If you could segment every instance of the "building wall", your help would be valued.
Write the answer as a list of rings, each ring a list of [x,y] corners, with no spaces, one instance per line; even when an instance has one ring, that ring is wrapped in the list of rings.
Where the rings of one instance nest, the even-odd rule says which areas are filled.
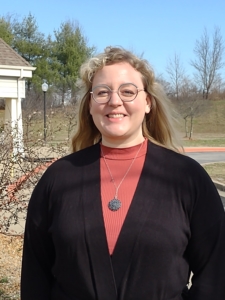
[[[25,98],[25,80],[18,80],[17,78],[1,77],[0,78],[0,97],[3,98],[18,98],[18,83],[19,85],[19,97],[21,98]]]
[[[16,69],[7,69],[6,67],[4,68],[0,67],[0,77],[4,76],[11,77],[15,77],[19,78],[20,77],[31,78],[32,76],[32,70],[25,70],[20,68]],[[33,69],[37,69],[35,68],[30,68]]]

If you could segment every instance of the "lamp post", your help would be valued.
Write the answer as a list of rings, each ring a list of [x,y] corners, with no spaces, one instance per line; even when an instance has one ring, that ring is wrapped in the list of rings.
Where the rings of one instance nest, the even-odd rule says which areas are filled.
[[[46,93],[48,89],[48,85],[45,81],[42,85],[42,90],[44,94],[44,140],[46,143],[46,130],[47,132],[46,123]]]

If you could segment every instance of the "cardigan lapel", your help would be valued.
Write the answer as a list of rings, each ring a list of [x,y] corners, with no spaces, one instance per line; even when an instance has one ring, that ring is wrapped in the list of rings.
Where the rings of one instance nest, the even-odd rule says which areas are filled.
[[[143,168],[136,190],[128,212],[119,236],[113,253],[112,260],[113,267],[117,288],[119,288],[128,267],[132,259],[132,255],[138,242],[138,237],[141,231],[147,217],[154,204],[155,197],[150,194],[153,189],[152,183],[149,179],[149,164],[151,164],[151,157],[150,150],[152,144],[148,143],[148,148],[146,157]]]
[[[87,149],[84,154],[83,163],[83,209],[85,228],[85,235],[93,276],[94,283],[98,300],[117,300],[117,293],[113,271],[111,260],[108,249],[103,217],[102,210],[100,190],[100,145],[98,144]]]

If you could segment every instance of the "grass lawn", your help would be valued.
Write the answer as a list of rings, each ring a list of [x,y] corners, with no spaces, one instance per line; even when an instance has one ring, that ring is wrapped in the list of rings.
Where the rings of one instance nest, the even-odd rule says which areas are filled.
[[[212,100],[208,102],[207,107],[204,111],[204,112],[198,114],[198,116],[194,116],[193,123],[192,139],[193,138],[197,137],[202,134],[203,134],[204,137],[206,134],[213,137],[214,136],[222,135],[221,134],[225,136],[225,99],[223,100]],[[184,125],[184,119],[179,119],[178,122],[179,122],[179,126],[178,130],[184,135],[185,131]],[[190,119],[188,119],[187,126],[190,127]]]
[[[225,162],[221,162],[219,163],[215,163],[203,165],[204,168],[210,176],[212,178],[217,181],[222,183],[225,184]]]
[[[190,140],[182,140],[182,145],[185,147],[219,147],[225,147],[225,137],[220,137],[222,138],[216,138],[214,139],[210,138],[206,139],[202,138]]]

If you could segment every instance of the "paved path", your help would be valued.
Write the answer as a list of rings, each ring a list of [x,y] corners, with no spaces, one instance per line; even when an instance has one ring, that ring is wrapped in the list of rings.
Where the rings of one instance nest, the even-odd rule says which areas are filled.
[[[207,163],[220,162],[225,162],[225,151],[223,152],[202,152],[204,153],[198,152],[187,152],[187,155],[191,157],[197,161],[201,164]]]
[[[189,147],[191,148],[185,148],[185,151],[187,155],[191,157],[197,161],[201,164],[217,162],[225,162],[225,147],[199,147],[193,148]],[[220,193],[221,199],[224,207],[225,209],[225,185],[223,189],[224,190],[218,189],[219,195]]]

